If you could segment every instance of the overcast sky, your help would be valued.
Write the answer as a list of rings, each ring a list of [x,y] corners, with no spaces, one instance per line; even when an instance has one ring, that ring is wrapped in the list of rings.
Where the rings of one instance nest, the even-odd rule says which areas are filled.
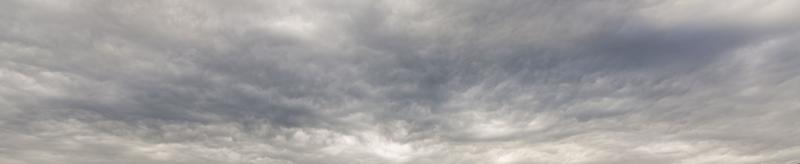
[[[385,0],[0,0],[0,164],[485,164],[673,164],[748,164],[752,163],[791,164],[800,162],[800,0]]]

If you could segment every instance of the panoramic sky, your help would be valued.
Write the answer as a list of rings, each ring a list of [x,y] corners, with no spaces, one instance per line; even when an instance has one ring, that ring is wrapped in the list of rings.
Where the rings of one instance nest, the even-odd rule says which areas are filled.
[[[0,0],[0,164],[477,164],[749,164],[754,163],[789,164],[800,163],[800,0],[334,0]]]

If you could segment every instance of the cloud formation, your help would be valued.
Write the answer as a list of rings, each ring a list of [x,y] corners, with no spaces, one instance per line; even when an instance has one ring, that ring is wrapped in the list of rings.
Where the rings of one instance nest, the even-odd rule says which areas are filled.
[[[74,164],[111,163],[134,164],[273,163],[277,164],[434,163],[472,164],[503,163],[796,163],[800,154],[800,77],[800,1],[784,0],[760,1],[665,0],[531,1],[516,0],[502,1],[453,0],[368,1],[364,0],[333,1],[313,0],[285,1],[232,0],[228,1],[194,0],[0,0],[0,139],[0,163],[15,164],[59,163]]]

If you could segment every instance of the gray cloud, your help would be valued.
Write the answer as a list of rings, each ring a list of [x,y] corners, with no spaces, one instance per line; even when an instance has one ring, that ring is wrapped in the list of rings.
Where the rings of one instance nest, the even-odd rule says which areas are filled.
[[[47,163],[410,163],[792,163],[800,153],[799,109],[796,100],[800,86],[800,66],[797,2],[736,0],[723,3],[712,1],[445,1],[236,1],[26,1],[0,1],[0,138],[0,163],[20,164]]]

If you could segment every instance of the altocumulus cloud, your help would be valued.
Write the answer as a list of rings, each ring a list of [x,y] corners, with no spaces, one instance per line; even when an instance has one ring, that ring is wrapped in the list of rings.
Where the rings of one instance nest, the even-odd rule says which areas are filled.
[[[318,0],[276,1],[270,0],[1,0],[0,11],[0,164],[66,163],[177,164],[231,163],[318,164],[394,163],[398,164],[585,163],[797,163],[800,155],[800,0],[599,0],[595,1],[517,0],[486,1],[472,0],[332,1]]]

